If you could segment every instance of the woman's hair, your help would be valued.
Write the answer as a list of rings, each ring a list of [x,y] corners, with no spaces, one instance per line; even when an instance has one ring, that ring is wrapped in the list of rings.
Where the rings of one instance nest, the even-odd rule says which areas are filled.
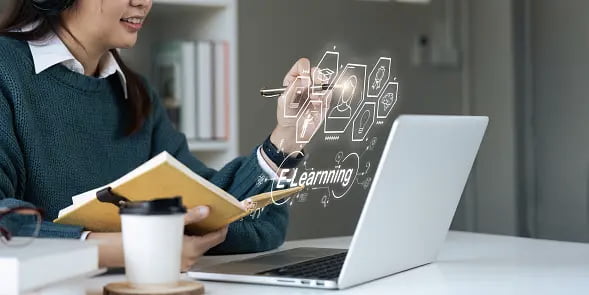
[[[56,33],[58,28],[62,28],[77,41],[79,41],[62,24],[59,15],[44,14],[38,10],[32,5],[30,0],[12,0],[11,4],[8,8],[4,9],[4,13],[0,17],[0,36],[5,36],[24,41],[34,41],[46,39],[51,33]],[[141,129],[144,122],[149,115],[151,108],[150,98],[146,86],[139,75],[130,69],[122,60],[116,49],[111,49],[110,51],[119,65],[125,76],[127,85],[127,99],[126,103],[130,114],[130,119],[129,124],[126,128],[126,134],[130,135]],[[38,25],[29,31],[20,31],[19,29],[27,25],[36,24]]]

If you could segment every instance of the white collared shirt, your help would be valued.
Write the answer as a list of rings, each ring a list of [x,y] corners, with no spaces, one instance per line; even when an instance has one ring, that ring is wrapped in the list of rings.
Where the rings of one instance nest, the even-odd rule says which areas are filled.
[[[46,40],[40,41],[29,41],[28,43],[33,59],[36,75],[55,65],[61,64],[72,71],[81,74],[85,74],[82,64],[76,59],[63,42],[56,34],[52,33]],[[102,57],[97,68],[99,69],[98,78],[105,78],[113,74],[118,74],[120,80],[124,91],[125,98],[127,98],[127,87],[126,78],[121,68],[110,51]]]

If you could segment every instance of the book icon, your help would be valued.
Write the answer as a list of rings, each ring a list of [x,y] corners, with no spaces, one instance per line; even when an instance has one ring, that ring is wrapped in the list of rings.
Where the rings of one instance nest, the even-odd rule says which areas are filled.
[[[319,71],[318,79],[321,84],[330,84],[330,81],[331,83],[333,76],[334,78],[335,71],[332,70],[328,68],[324,68]]]
[[[296,99],[289,104],[289,107],[293,109],[296,109],[300,107],[300,103],[302,99],[302,97],[305,92],[307,87],[302,86],[300,87],[296,87],[295,93],[296,95]]]
[[[303,107],[308,100],[310,96],[311,77],[307,76],[298,76],[295,80],[283,95],[286,97],[294,96],[290,102],[284,104],[284,118],[296,118],[300,113]]]

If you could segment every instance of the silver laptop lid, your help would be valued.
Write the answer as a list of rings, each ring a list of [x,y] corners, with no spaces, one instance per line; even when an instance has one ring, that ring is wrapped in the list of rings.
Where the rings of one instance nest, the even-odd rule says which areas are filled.
[[[432,262],[435,258],[444,240],[484,134],[488,121],[488,117],[451,116],[401,115],[394,123],[357,226],[342,271],[338,280],[338,288],[344,288]]]

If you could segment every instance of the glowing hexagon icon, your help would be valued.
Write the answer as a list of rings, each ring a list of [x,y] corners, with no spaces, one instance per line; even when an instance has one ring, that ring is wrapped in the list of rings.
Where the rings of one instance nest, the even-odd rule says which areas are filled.
[[[316,67],[316,68],[312,74],[312,78],[313,77],[319,81],[315,81],[314,80],[315,84],[330,85],[329,86],[333,84],[338,74],[339,70],[339,52],[327,51],[322,58]],[[319,89],[313,89],[313,95],[317,95],[321,96],[323,95],[328,91]]]
[[[391,68],[391,58],[381,57],[376,64],[369,76],[368,83],[367,97],[378,97],[381,93],[389,81]]]
[[[376,114],[376,102],[365,102],[356,116],[353,122],[352,135],[352,141],[363,141],[371,129],[375,122]]]
[[[289,87],[287,91],[284,95],[287,97],[289,97],[294,94],[295,98],[291,102],[284,104],[284,118],[296,118],[300,113],[303,107],[308,100],[310,96],[310,90],[311,80],[309,76],[299,76]]]
[[[340,133],[344,133],[350,124],[354,116],[364,101],[365,91],[366,66],[357,64],[348,64],[344,69],[336,81],[332,94],[330,108],[326,113],[324,128],[324,132],[328,134]]]
[[[313,100],[308,102],[301,113],[296,122],[296,143],[309,143],[314,134],[320,129],[317,125],[321,124],[321,118],[323,118],[323,100]]]
[[[394,107],[398,99],[398,90],[399,86],[398,82],[390,82],[385,89],[380,97],[378,101],[377,118],[382,119],[387,118],[390,113]]]

